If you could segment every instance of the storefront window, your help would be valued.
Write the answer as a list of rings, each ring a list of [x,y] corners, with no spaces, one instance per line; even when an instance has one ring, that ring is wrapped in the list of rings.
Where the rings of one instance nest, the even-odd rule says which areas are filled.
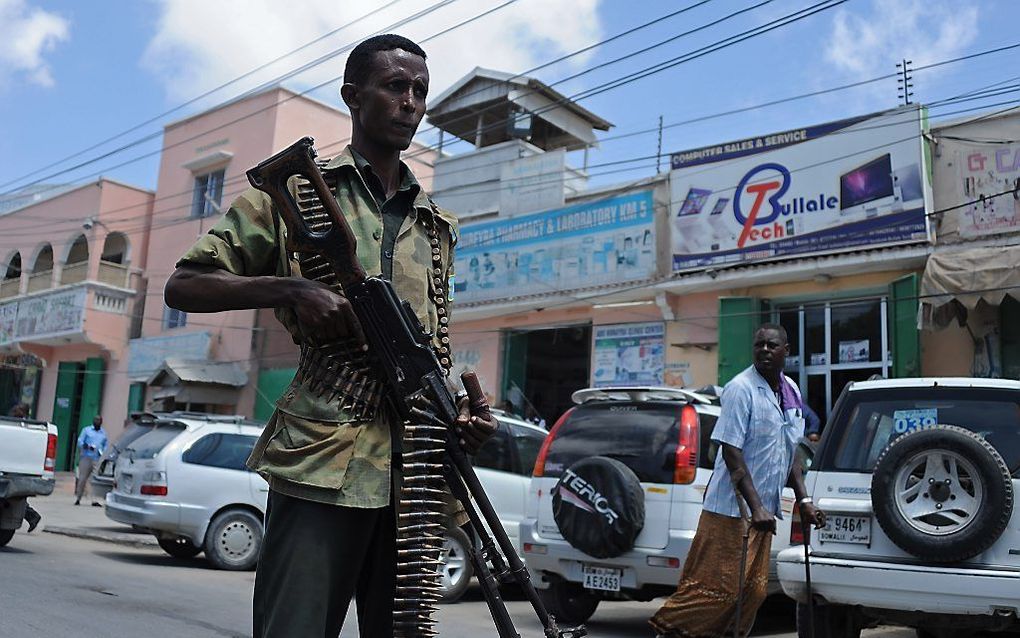
[[[839,364],[873,362],[881,362],[884,358],[882,350],[882,331],[876,329],[882,323],[880,299],[861,303],[842,305],[834,305],[830,308],[831,326],[831,336],[830,351],[833,355],[834,362]]]

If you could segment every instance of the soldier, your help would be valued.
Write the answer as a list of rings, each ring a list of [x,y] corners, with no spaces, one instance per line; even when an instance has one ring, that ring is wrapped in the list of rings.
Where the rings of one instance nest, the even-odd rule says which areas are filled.
[[[256,575],[254,602],[254,637],[337,636],[352,597],[356,595],[360,633],[364,637],[391,636],[395,583],[395,479],[399,465],[399,427],[384,407],[353,413],[313,391],[307,383],[297,378],[282,396],[247,464],[268,479],[270,487],[263,544]],[[322,169],[335,184],[337,201],[358,241],[360,261],[367,272],[391,279],[400,298],[410,303],[424,326],[437,336],[434,346],[442,361],[449,365],[448,314],[443,306],[452,269],[457,219],[431,202],[399,155],[408,148],[424,112],[429,80],[424,51],[410,40],[393,34],[372,37],[356,46],[347,61],[341,95],[353,116],[352,143]],[[364,336],[349,303],[332,288],[301,275],[303,258],[285,251],[285,228],[268,196],[252,188],[236,199],[220,221],[183,256],[165,289],[166,304],[190,313],[271,307],[303,349],[326,347],[336,357],[357,357]],[[468,453],[476,451],[496,428],[496,422],[470,416],[464,400],[456,425]]]

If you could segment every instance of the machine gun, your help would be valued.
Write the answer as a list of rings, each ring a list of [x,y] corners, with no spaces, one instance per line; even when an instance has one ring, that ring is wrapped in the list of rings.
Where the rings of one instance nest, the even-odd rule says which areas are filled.
[[[247,172],[248,182],[271,197],[288,229],[287,250],[319,254],[328,261],[363,330],[368,345],[371,362],[386,387],[386,398],[412,435],[411,451],[404,451],[405,484],[400,506],[418,503],[436,505],[436,480],[443,480],[465,509],[481,545],[468,552],[500,638],[520,638],[499,592],[499,582],[516,582],[523,590],[543,626],[546,638],[578,638],[588,634],[583,627],[560,629],[540,599],[525,566],[517,554],[461,446],[452,426],[460,411],[447,384],[445,372],[431,346],[431,338],[408,303],[400,300],[389,280],[367,275],[357,258],[357,241],[316,163],[312,137],[305,137]],[[431,614],[436,610],[436,570],[441,539],[436,510],[420,512],[398,510],[398,555],[407,569],[399,570],[393,622],[396,636],[436,636]],[[328,228],[316,230],[306,221],[287,183],[295,175],[309,182],[330,221]],[[461,375],[470,400],[472,415],[485,416],[489,409],[474,373]]]

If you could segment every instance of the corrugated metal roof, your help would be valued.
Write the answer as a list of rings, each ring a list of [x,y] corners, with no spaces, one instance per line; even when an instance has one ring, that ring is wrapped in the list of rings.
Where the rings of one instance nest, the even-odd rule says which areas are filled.
[[[166,386],[189,383],[196,383],[222,385],[237,387],[245,385],[249,379],[247,375],[235,362],[221,362],[205,360],[184,360],[168,358],[149,379],[148,385]]]

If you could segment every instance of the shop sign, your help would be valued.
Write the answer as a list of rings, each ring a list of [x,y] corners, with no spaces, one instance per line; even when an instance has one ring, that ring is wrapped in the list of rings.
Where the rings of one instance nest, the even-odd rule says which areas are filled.
[[[664,322],[594,326],[593,331],[593,350],[592,383],[595,387],[619,385],[662,385],[664,374]]]
[[[456,254],[455,298],[459,302],[485,301],[530,295],[549,294],[649,278],[655,273],[655,241],[652,191],[649,190],[506,220],[467,225],[462,227]]]
[[[80,287],[73,290],[48,294],[6,303],[0,306],[0,346],[18,341],[33,340],[82,332],[86,298],[86,288]]]
[[[923,153],[921,111],[914,106],[902,109],[680,153],[672,155],[670,225],[674,270],[844,249],[927,239],[926,205],[931,199]]]
[[[174,358],[184,360],[204,360],[208,359],[212,335],[208,332],[194,332],[176,335],[132,339],[129,343],[128,367],[127,374],[133,380],[147,379],[162,365],[167,358]]]
[[[957,178],[951,190],[952,202],[939,203],[940,208],[970,203],[958,211],[959,231],[962,238],[1020,231],[1020,144],[976,144],[948,139],[944,139],[939,142],[944,145],[941,157],[949,157],[956,167]],[[1000,195],[1007,191],[1015,191],[1011,194]]]

